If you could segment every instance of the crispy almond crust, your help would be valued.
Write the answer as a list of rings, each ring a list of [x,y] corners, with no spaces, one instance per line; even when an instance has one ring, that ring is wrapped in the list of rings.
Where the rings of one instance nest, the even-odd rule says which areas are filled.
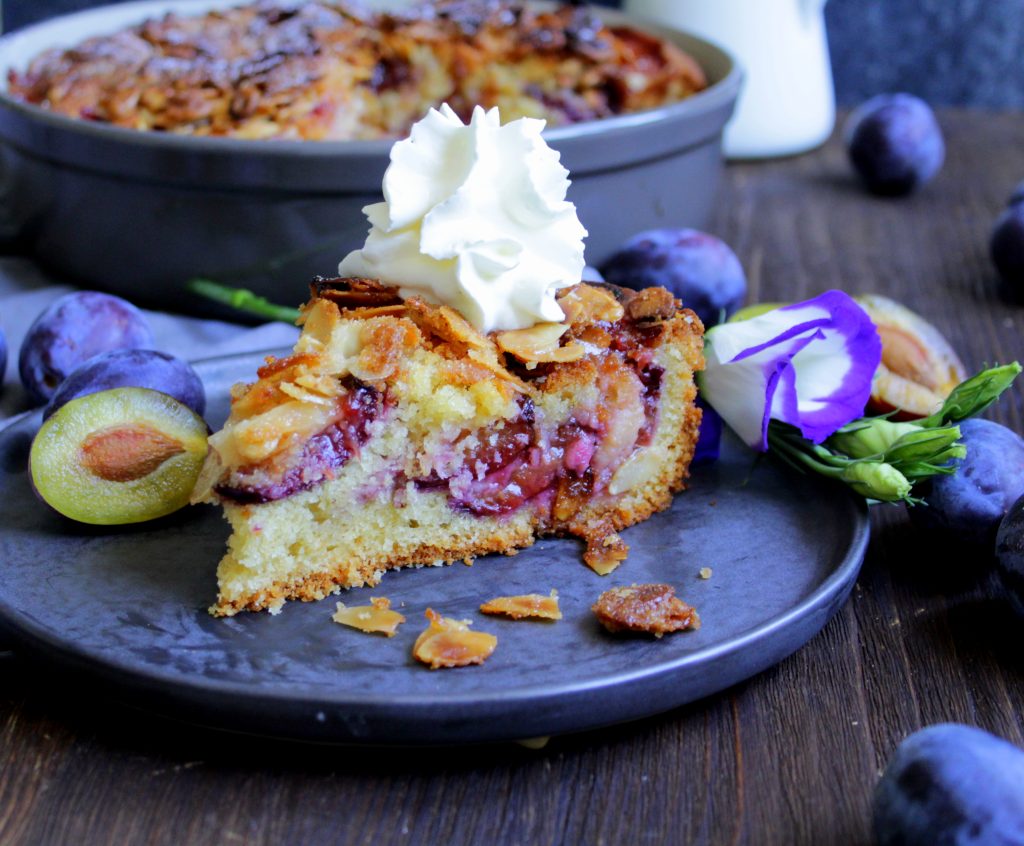
[[[258,584],[236,578],[240,561],[247,567],[246,578],[260,570],[252,539],[262,531],[273,531],[274,521],[302,521],[303,507],[324,508],[319,496],[330,498],[332,481],[324,483],[323,492],[307,491],[295,497],[294,507],[285,500],[253,506],[222,502],[235,533],[219,572],[220,594],[210,613],[225,617],[244,610],[279,610],[286,599],[318,600],[343,588],[377,584],[385,570],[454,562],[492,553],[512,554],[545,535],[576,536],[586,543],[585,561],[598,573],[608,573],[626,557],[627,547],[616,533],[670,506],[673,494],[684,488],[698,436],[700,417],[692,374],[702,366],[702,326],[694,314],[673,304],[673,316],[666,318],[663,298],[609,288],[628,313],[632,307],[648,332],[656,334],[655,356],[665,371],[659,402],[659,421],[650,450],[649,472],[619,493],[571,502],[568,514],[560,520],[557,508],[526,503],[514,513],[500,517],[453,515],[443,493],[413,491],[401,506],[368,503],[379,523],[394,514],[419,528],[405,533],[385,551],[372,537],[347,525],[343,551],[327,555],[313,569]],[[501,352],[492,340],[420,303],[406,304],[406,314],[364,315],[364,309],[392,308],[390,289],[357,279],[355,300],[348,299],[348,281],[339,285],[334,295],[324,279],[314,292],[338,311],[327,311],[328,323],[362,322],[364,347],[353,359],[369,370],[377,367],[382,388],[395,373],[402,374],[401,357],[412,347],[431,350],[433,366],[452,390],[469,392],[488,382],[500,396],[513,399],[525,392],[543,407],[546,398],[571,397],[593,388],[600,370],[593,356],[565,363],[542,363],[532,375],[526,362]],[[299,353],[291,357],[296,366],[272,364],[265,368],[264,380],[292,379],[307,385],[318,362]],[[258,383],[237,393],[236,407],[272,412],[280,396]],[[595,328],[607,334],[607,324],[582,319],[574,322],[561,341],[571,345]],[[438,513],[449,513],[454,529],[434,530]],[[323,308],[317,315],[306,308],[315,332],[322,331]],[[359,521],[360,509],[351,509],[342,522]],[[223,471],[212,454],[208,464],[214,475]],[[608,309],[607,299],[589,297],[602,309]],[[208,490],[196,499],[218,500]],[[488,368],[478,368],[476,361],[487,361]]]

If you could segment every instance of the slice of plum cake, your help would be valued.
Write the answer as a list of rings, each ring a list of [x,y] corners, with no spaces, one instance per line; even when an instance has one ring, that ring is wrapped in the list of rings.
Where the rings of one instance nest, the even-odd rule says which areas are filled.
[[[302,318],[303,332],[290,357],[266,361],[254,383],[234,386],[229,420],[210,440],[209,454],[193,500],[220,503],[233,532],[218,571],[219,595],[210,613],[230,616],[241,610],[280,610],[286,599],[314,600],[348,587],[376,584],[387,569],[464,561],[489,553],[512,553],[546,534],[573,535],[586,542],[585,561],[598,573],[610,572],[627,554],[617,531],[667,507],[685,480],[700,426],[693,375],[702,365],[702,323],[661,288],[636,292],[605,285],[580,284],[557,293],[565,321],[483,335],[453,309],[399,296],[397,289],[368,279],[317,279]]]

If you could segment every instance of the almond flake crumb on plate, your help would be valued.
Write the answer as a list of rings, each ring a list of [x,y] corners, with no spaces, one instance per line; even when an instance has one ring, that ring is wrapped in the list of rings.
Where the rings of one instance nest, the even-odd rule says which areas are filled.
[[[500,615],[516,619],[533,619],[556,620],[562,619],[562,614],[559,607],[557,591],[553,589],[548,596],[537,594],[529,594],[497,597],[482,604],[479,609],[481,613],[493,615]]]
[[[592,608],[600,623],[610,632],[628,631],[649,633],[661,638],[665,633],[700,628],[700,619],[695,609],[676,597],[674,588],[666,584],[635,584],[628,587],[616,587],[602,593]]]
[[[713,573],[712,568],[708,567],[702,567],[698,573],[698,577],[704,580],[710,579]]]
[[[399,626],[406,621],[405,615],[390,609],[390,600],[384,597],[375,597],[370,600],[371,606],[347,606],[342,602],[337,602],[337,608],[331,619],[337,623],[351,627],[367,633],[379,633],[391,638],[395,635]]]
[[[428,607],[425,615],[430,622],[428,628],[421,633],[414,644],[413,653],[414,658],[434,669],[465,666],[483,663],[493,652],[498,642],[496,637],[488,633],[469,631],[470,621],[462,621],[444,617]]]

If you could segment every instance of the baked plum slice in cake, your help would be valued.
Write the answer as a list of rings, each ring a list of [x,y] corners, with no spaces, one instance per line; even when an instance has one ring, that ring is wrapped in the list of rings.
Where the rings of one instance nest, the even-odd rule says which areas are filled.
[[[229,616],[241,610],[279,610],[286,599],[314,600],[344,588],[376,584],[387,569],[466,560],[493,552],[510,553],[547,534],[572,535],[586,541],[585,560],[597,573],[610,572],[628,551],[616,532],[666,507],[685,481],[700,425],[692,373],[702,366],[702,324],[661,288],[638,292],[587,283],[561,289],[556,297],[566,319],[521,330],[481,333],[450,307],[432,305],[371,279],[317,279],[302,318],[303,332],[290,357],[268,361],[254,383],[233,388],[231,417],[215,436],[194,499],[222,504],[233,533],[218,571],[219,595],[211,613]]]

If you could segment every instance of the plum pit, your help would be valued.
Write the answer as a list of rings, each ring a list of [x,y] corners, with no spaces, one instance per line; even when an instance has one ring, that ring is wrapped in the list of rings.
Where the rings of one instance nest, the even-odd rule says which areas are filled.
[[[131,424],[126,426],[109,428],[88,435],[82,443],[81,452],[81,462],[84,467],[103,480],[115,482],[133,481],[149,475],[158,469],[165,461],[186,451],[181,441],[165,434],[147,424]]]

